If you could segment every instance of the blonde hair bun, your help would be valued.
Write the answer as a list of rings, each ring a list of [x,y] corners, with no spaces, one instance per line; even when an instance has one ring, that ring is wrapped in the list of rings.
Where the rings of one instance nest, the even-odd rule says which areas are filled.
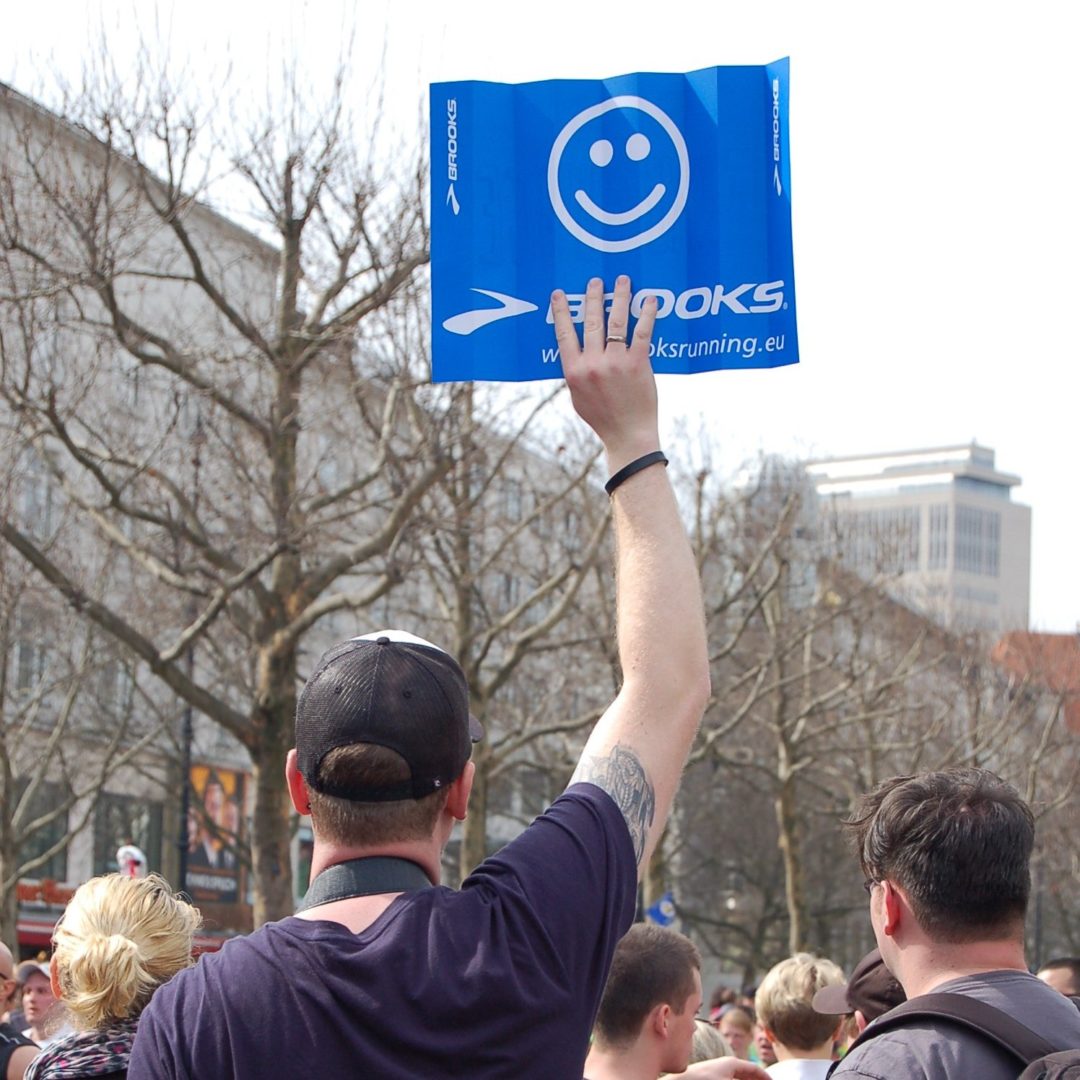
[[[55,958],[61,993],[74,1025],[83,1030],[96,1030],[114,1021],[138,1016],[158,987],[191,962],[192,939],[201,919],[196,909],[173,895],[167,883],[155,874],[141,880],[115,874],[91,879],[76,891],[54,933]]]

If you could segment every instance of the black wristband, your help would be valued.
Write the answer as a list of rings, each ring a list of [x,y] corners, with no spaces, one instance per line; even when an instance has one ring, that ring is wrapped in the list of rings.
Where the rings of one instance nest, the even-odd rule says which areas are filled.
[[[657,450],[632,461],[613,474],[605,484],[605,491],[609,496],[624,482],[637,473],[655,464],[662,463],[666,468],[668,460],[662,450]]]

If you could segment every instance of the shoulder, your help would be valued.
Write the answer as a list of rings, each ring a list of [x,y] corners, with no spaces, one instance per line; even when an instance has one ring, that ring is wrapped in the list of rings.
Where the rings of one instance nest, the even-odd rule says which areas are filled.
[[[939,1075],[932,1063],[933,1047],[942,1036],[929,1021],[914,1019],[901,1029],[881,1032],[851,1050],[839,1063],[833,1075],[858,1080],[922,1080]]]
[[[169,1019],[188,1008],[197,1009],[205,994],[213,995],[218,987],[226,991],[272,956],[281,933],[279,923],[269,923],[249,934],[226,941],[220,949],[201,954],[194,965],[179,972],[155,991],[140,1020],[138,1035],[144,1038],[144,1032],[158,1026],[169,1027]],[[260,987],[268,984],[256,980],[245,984],[249,989],[244,993],[257,993]],[[200,1023],[217,1015],[214,1011],[199,1009]]]
[[[23,1034],[10,1024],[4,1022],[0,1024],[0,1044],[29,1045],[34,1045]]]
[[[974,997],[1008,1013],[1052,1043],[1060,1045],[1063,1050],[1080,1044],[1080,1011],[1072,1001],[1026,971],[992,971],[984,974],[959,978],[942,985],[939,989]]]
[[[478,874],[482,877],[507,870],[529,871],[539,859],[547,865],[547,872],[565,868],[568,874],[579,862],[595,862],[598,867],[606,864],[616,877],[631,876],[636,886],[637,861],[629,830],[621,810],[607,791],[590,782],[573,784],[520,834],[496,854],[485,860],[462,887],[467,888]]]

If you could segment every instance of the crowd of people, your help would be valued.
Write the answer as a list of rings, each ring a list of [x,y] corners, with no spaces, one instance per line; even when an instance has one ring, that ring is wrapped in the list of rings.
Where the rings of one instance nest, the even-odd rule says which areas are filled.
[[[652,1080],[665,1072],[695,1078],[909,1080],[1007,1080],[1044,1055],[1080,1048],[1080,1008],[1065,995],[1075,992],[1078,961],[1055,961],[1036,977],[1026,967],[1022,941],[1035,828],[1031,812],[1012,786],[974,767],[891,779],[869,793],[848,825],[867,886],[869,926],[879,946],[846,977],[830,960],[800,952],[771,969],[749,1001],[716,999],[705,1018],[699,954],[687,937],[655,926],[633,925],[639,879],[659,841],[709,694],[709,654],[697,568],[665,470],[649,351],[657,303],[647,299],[630,334],[630,282],[621,276],[609,298],[598,279],[588,284],[580,339],[564,294],[551,297],[556,334],[574,408],[604,444],[616,540],[616,644],[623,680],[619,693],[592,730],[568,789],[514,841],[482,863],[457,891],[439,885],[441,855],[456,823],[466,817],[475,771],[470,752],[483,731],[470,713],[466,679],[458,663],[436,645],[401,631],[380,631],[339,644],[318,659],[298,701],[295,739],[284,778],[297,813],[310,816],[314,835],[311,882],[301,911],[190,962],[197,913],[156,878],[99,877],[80,887],[57,928],[51,962],[18,975],[4,954],[5,989],[23,1018],[9,1017],[2,1035],[5,1074],[36,1080],[104,1076],[149,1080],[246,1077],[535,1077],[539,1080]],[[52,998],[62,1002],[63,1029],[49,1030]]]

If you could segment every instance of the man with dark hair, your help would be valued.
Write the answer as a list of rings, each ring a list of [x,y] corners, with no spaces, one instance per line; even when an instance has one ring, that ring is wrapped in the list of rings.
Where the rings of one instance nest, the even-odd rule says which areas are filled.
[[[1044,964],[1036,976],[1061,994],[1070,997],[1080,996],[1080,958],[1072,957],[1055,959]]]
[[[608,303],[599,279],[588,284],[581,344],[564,293],[551,297],[557,339],[574,407],[605,445],[616,540],[617,638],[624,685],[591,733],[569,789],[515,841],[480,865],[457,892],[438,886],[441,856],[455,823],[465,817],[474,773],[469,747],[481,732],[469,716],[467,683],[459,664],[432,644],[400,632],[379,632],[335,646],[317,662],[297,705],[296,748],[288,754],[287,781],[296,811],[313,816],[312,881],[301,912],[227,944],[159,990],[142,1016],[129,1069],[129,1078],[370,1076],[382,1079],[438,1076],[580,1078],[593,1022],[614,948],[633,920],[637,879],[658,841],[709,694],[709,666],[696,565],[659,450],[655,385],[648,355],[657,302],[648,299],[629,338],[630,280],[621,276]]]
[[[654,1080],[662,1072],[683,1072],[689,1064],[695,1027],[695,1016],[702,1002],[699,953],[691,941],[680,933],[656,926],[638,924],[632,927],[616,949],[595,1023],[592,1047],[584,1069],[587,1080],[605,1080],[610,1077],[628,1080],[632,1075]]]
[[[910,999],[931,993],[965,996],[995,1006],[1062,1051],[1080,1046],[1080,1011],[1029,973],[1024,960],[1024,921],[1030,886],[1029,861],[1034,839],[1034,822],[1028,807],[1013,787],[986,770],[966,768],[891,779],[866,796],[849,823],[866,880],[872,925],[884,961]],[[1020,1070],[1015,1059],[986,1037],[954,1020],[922,1016],[876,1034],[872,1023],[835,1070],[836,1077],[938,1080],[973,1076],[983,1080],[1014,1080]]]
[[[593,1042],[584,1069],[586,1080],[655,1080],[663,1072],[692,1077],[766,1077],[757,1067],[733,1058],[717,1059],[688,1068],[696,1026],[695,1017],[703,1002],[698,950],[687,937],[670,929],[636,923],[620,942],[615,952],[594,1027]]]

